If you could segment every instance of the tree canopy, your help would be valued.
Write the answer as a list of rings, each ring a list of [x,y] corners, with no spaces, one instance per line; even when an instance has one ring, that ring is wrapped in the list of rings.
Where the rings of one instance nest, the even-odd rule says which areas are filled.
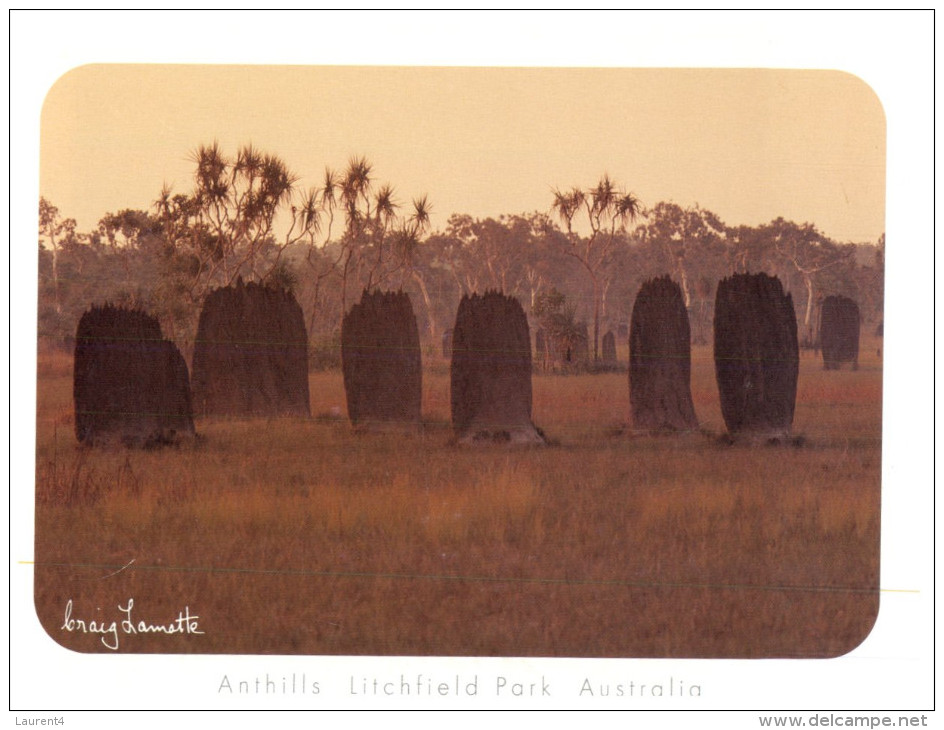
[[[148,308],[186,355],[191,349],[199,307],[210,290],[241,278],[291,288],[302,307],[311,347],[337,352],[341,318],[362,290],[402,289],[413,299],[421,338],[429,350],[439,349],[439,334],[451,328],[461,296],[493,289],[519,299],[534,325],[555,311],[575,326],[579,321],[593,322],[593,352],[598,358],[600,333],[628,323],[634,298],[644,280],[669,274],[682,289],[695,343],[709,341],[716,282],[732,273],[765,272],[779,277],[794,299],[802,340],[815,341],[819,302],[827,295],[843,295],[858,301],[864,321],[877,325],[882,319],[885,238],[856,245],[832,242],[811,223],[797,223],[779,218],[761,226],[727,225],[712,210],[662,201],[647,209],[605,173],[593,187],[553,191],[547,210],[479,218],[455,211],[441,230],[430,230],[430,199],[424,194],[404,202],[392,184],[378,182],[373,165],[364,157],[352,156],[342,170],[326,168],[318,185],[302,190],[299,177],[278,157],[245,144],[230,157],[215,143],[195,149],[193,189],[176,193],[164,185],[150,210],[121,210],[105,213],[94,230],[81,231],[48,200],[39,199],[40,338],[68,343],[81,313],[94,303],[106,301]]]

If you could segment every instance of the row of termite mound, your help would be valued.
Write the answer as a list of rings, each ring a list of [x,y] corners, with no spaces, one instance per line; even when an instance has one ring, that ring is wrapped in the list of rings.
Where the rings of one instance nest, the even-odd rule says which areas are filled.
[[[767,438],[782,438],[789,434],[793,420],[799,365],[799,352],[795,314],[790,294],[785,294],[778,279],[762,274],[752,275],[735,275],[720,282],[717,289],[714,325],[714,347],[715,369],[723,419],[730,434]],[[680,287],[666,276],[647,281],[637,295],[632,314],[629,345],[630,357],[629,370],[631,414],[634,429],[642,431],[688,431],[698,428],[690,387],[691,355],[689,322]]]
[[[531,421],[532,400],[530,335],[526,316],[518,300],[493,291],[480,295],[464,296],[460,302],[451,336],[451,417],[456,436],[462,441],[495,440],[535,443],[544,442]],[[349,417],[355,428],[366,430],[395,427],[417,427],[421,424],[422,368],[418,330],[409,296],[403,292],[364,292],[361,301],[353,306],[343,320],[341,335],[342,364]]]
[[[158,321],[145,312],[108,305],[94,306],[84,313],[77,326],[73,386],[76,436],[80,442],[90,444],[120,443],[145,447],[174,443],[195,434],[193,416],[236,416],[309,415],[307,337],[300,308],[291,293],[239,280],[236,285],[215,290],[207,297],[198,320],[191,375],[176,345],[164,339]]]
[[[719,282],[716,295],[714,321],[714,361],[722,414],[728,433],[763,439],[781,439],[789,435],[793,423],[799,370],[799,352],[796,317],[791,295],[785,293],[778,278],[762,274],[736,274]],[[698,427],[690,391],[690,327],[680,287],[667,276],[646,281],[638,294],[633,309],[630,333],[630,397],[633,428],[643,431],[684,431]],[[860,320],[856,302],[841,296],[829,296],[824,302],[821,323],[821,341],[825,369],[837,369],[846,361],[857,367]]]
[[[198,324],[191,379],[178,348],[163,338],[158,322],[143,312],[110,306],[92,307],[79,321],[76,339],[74,385],[77,439],[85,444],[120,442],[137,447],[173,443],[194,433],[193,416],[309,416],[307,341],[301,310],[290,292],[241,282],[213,291],[205,302]],[[715,318],[715,367],[724,421],[730,433],[774,438],[788,434],[792,426],[799,362],[795,314],[790,296],[784,293],[778,279],[762,274],[737,274],[718,283]],[[526,315],[517,299],[492,291],[461,298],[451,339],[451,412],[453,429],[459,442],[498,441],[539,444],[545,439],[532,422],[531,343]],[[422,399],[422,362],[417,324],[408,295],[402,292],[366,292],[342,320],[341,345],[344,384],[350,421],[359,430],[420,427]],[[689,322],[679,286],[666,276],[647,281],[636,296],[629,333],[629,386],[633,429],[645,431],[687,431],[698,428],[690,389],[691,355]],[[858,311],[853,301],[832,296],[824,302],[822,345],[827,369],[856,358],[858,349]]]
[[[239,280],[234,286],[217,289],[208,296],[199,317],[191,374],[175,344],[164,339],[158,321],[142,311],[106,305],[92,307],[81,318],[77,329],[74,372],[75,429],[78,441],[88,444],[122,443],[129,446],[148,447],[174,443],[194,435],[194,416],[216,417],[310,416],[306,337],[300,306],[289,292]],[[531,421],[531,360],[527,319],[516,300],[491,292],[463,298],[456,317],[452,374],[452,419],[457,438],[542,442]],[[402,292],[365,292],[343,319],[341,341],[344,384],[350,421],[359,429],[420,427],[421,422],[422,366],[418,327],[408,295]]]

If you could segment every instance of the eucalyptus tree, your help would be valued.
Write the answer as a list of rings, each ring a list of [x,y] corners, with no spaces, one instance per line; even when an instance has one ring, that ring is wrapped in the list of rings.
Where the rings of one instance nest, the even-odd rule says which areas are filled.
[[[639,228],[637,234],[642,242],[651,244],[664,252],[669,273],[675,278],[680,287],[686,310],[692,309],[694,279],[710,257],[724,262],[726,252],[723,243],[726,233],[725,227],[715,214],[698,206],[684,208],[672,202],[660,202],[647,213],[648,224]]]
[[[735,226],[729,226],[725,232],[727,267],[729,273],[736,273],[740,274],[763,270],[770,262],[769,242],[763,228],[742,224]]]
[[[38,231],[40,248],[45,249],[47,245],[51,256],[51,275],[55,312],[60,315],[62,311],[59,270],[59,256],[64,241],[76,238],[76,221],[72,218],[62,218],[59,209],[44,197],[40,197],[39,206],[39,222]]]
[[[877,323],[883,321],[884,290],[885,274],[885,233],[883,232],[876,243],[871,261],[858,269],[861,282],[859,286],[860,294],[868,319]]]
[[[641,203],[633,193],[625,192],[612,181],[608,174],[604,174],[595,186],[586,190],[576,187],[566,192],[554,188],[552,208],[566,228],[567,236],[566,252],[580,263],[589,275],[592,284],[593,326],[593,356],[595,361],[599,360],[599,336],[602,290],[601,274],[607,255],[618,239],[626,230],[626,224],[634,222],[642,212]],[[578,217],[589,225],[589,234],[581,237],[574,229],[574,224]]]
[[[693,342],[705,343],[710,336],[714,305],[715,283],[729,273],[730,257],[726,241],[727,230],[717,215],[696,205],[684,208],[673,202],[660,202],[647,212],[647,223],[636,230],[637,239],[659,257],[663,268],[654,275],[669,274],[679,285],[684,307],[689,317]]]
[[[827,270],[850,261],[854,255],[854,246],[842,247],[838,246],[821,233],[810,222],[801,225],[778,218],[764,227],[765,234],[772,243],[776,252],[800,274],[806,290],[806,301],[802,326],[802,331],[809,342],[813,341],[813,312],[819,281]]]
[[[537,232],[543,232],[539,220],[521,215],[504,215],[480,219],[464,214],[453,214],[448,220],[445,235],[452,238],[453,257],[450,268],[453,277],[463,293],[470,294],[491,289],[520,297],[529,297],[529,286],[537,286],[541,279],[541,273],[532,264],[536,258],[537,248],[544,237]]]

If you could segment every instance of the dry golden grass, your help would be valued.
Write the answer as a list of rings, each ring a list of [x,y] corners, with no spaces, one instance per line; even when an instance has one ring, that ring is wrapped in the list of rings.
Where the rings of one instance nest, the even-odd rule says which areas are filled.
[[[693,397],[703,432],[676,437],[639,437],[625,434],[629,402],[627,374],[534,377],[534,420],[555,444],[549,448],[457,448],[450,439],[448,374],[425,373],[423,433],[353,435],[345,419],[341,374],[311,374],[312,420],[199,421],[200,442],[164,451],[83,450],[74,442],[69,357],[41,353],[39,370],[35,598],[40,621],[57,641],[78,651],[107,651],[95,636],[62,630],[65,605],[72,599],[75,617],[121,619],[116,606],[135,600],[135,618],[168,624],[186,606],[200,617],[201,636],[121,636],[121,652],[167,652],[555,656],[833,656],[850,650],[868,634],[878,609],[881,400],[881,362],[863,357],[859,371],[826,372],[812,355],[803,356],[795,427],[800,445],[756,447],[724,444],[710,351],[696,348],[693,358]]]

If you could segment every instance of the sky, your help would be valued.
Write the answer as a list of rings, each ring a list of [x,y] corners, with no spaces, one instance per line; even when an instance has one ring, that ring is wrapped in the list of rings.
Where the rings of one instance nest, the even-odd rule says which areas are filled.
[[[177,192],[190,192],[194,167],[189,155],[200,145],[217,141],[228,155],[247,143],[280,156],[299,177],[300,189],[320,184],[326,167],[342,169],[352,156],[365,156],[373,165],[376,183],[392,183],[402,205],[425,193],[432,204],[434,228],[441,229],[453,212],[482,217],[550,210],[553,188],[591,187],[604,172],[650,207],[663,200],[709,209],[730,225],[757,225],[780,217],[813,224],[837,242],[875,242],[885,229],[885,117],[881,103],[868,84],[852,74],[836,70],[532,68],[233,65],[179,65],[157,64],[88,64],[68,71],[50,88],[41,111],[40,192],[84,231],[93,229],[104,214],[126,208],[148,209],[166,182]]]

